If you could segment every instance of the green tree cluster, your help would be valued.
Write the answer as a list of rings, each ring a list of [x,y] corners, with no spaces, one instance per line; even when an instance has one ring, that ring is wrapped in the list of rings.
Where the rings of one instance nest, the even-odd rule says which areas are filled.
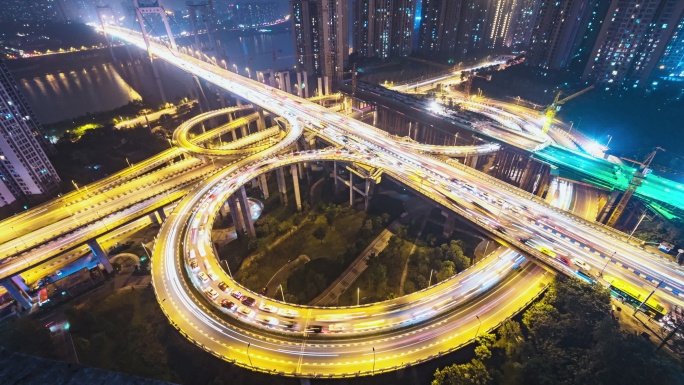
[[[598,285],[590,285],[573,278],[559,277],[553,283],[543,297],[523,313],[522,324],[511,320],[504,323],[497,331],[498,339],[484,342],[480,339],[475,351],[476,358],[469,363],[450,366],[436,372],[432,385],[463,384],[492,385],[496,384],[515,385],[573,385],[596,384],[600,385],[623,384],[681,384],[684,380],[680,366],[667,357],[655,353],[653,345],[639,337],[620,330],[618,323],[611,317],[610,295],[606,289]]]
[[[443,244],[439,246],[427,246],[419,247],[414,254],[410,256],[407,278],[404,289],[405,293],[409,293],[426,288],[432,271],[432,284],[442,281],[464,270],[470,266],[470,259],[464,255],[461,240],[453,240],[448,243]]]

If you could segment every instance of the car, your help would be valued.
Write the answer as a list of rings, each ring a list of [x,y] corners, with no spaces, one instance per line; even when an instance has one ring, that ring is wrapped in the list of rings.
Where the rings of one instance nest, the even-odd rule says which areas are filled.
[[[256,300],[254,298],[245,296],[245,297],[242,298],[241,301],[243,304],[251,307],[255,305],[256,304]]]
[[[291,329],[296,329],[298,325],[298,323],[294,321],[287,319],[289,320],[280,320],[279,324],[281,325],[279,326],[285,327]]]
[[[199,267],[198,262],[194,260],[190,262],[190,267],[192,271],[197,271]]]
[[[259,307],[260,310],[270,313],[274,313],[278,311],[278,309],[276,306],[264,303],[262,303]]]
[[[227,293],[229,292],[229,288],[227,284],[224,282],[222,281],[218,283],[218,288],[224,292]]]
[[[213,271],[209,270],[207,272],[208,277],[213,281],[217,281],[218,279],[218,277]]]
[[[237,308],[237,312],[244,315],[248,317],[252,316],[255,313],[248,307],[244,306],[240,306]]]
[[[319,325],[309,325],[305,330],[306,332],[321,333],[323,332],[323,326]]]
[[[208,288],[204,290],[204,292],[209,298],[213,300],[217,298],[218,297],[218,293],[212,288]]]
[[[586,271],[590,271],[591,269],[591,267],[584,261],[578,258],[573,258],[572,261],[573,264],[577,266],[582,270]]]
[[[530,241],[530,238],[526,237],[522,236],[524,237],[519,237],[518,240],[519,241],[524,244],[525,244]]]
[[[559,261],[564,264],[568,266],[571,266],[571,263],[569,259],[563,256],[558,255],[556,258]]]
[[[333,323],[328,326],[328,330],[331,332],[341,332],[349,329],[351,325],[352,324],[346,323]]]
[[[240,300],[243,296],[243,294],[239,291],[235,291],[231,293],[231,297],[232,296],[237,299]]]
[[[282,308],[277,311],[278,316],[279,315],[288,318],[295,318],[299,316],[299,312],[298,311],[285,308]]]
[[[207,283],[209,279],[207,275],[203,272],[199,272],[197,275],[200,280],[204,283]]]
[[[235,310],[236,306],[236,305],[234,302],[230,301],[227,299],[222,299],[220,303],[222,307],[223,307],[229,310]]]
[[[538,250],[544,254],[552,258],[556,256],[556,253],[548,248],[546,247],[538,247]]]
[[[277,318],[270,316],[262,315],[258,315],[254,318],[258,321],[265,324],[277,326],[279,324],[279,320]]]

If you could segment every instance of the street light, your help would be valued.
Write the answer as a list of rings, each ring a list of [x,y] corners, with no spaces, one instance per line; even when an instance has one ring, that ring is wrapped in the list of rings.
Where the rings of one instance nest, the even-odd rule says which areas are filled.
[[[645,217],[646,215],[646,213],[644,213],[641,217],[632,231],[629,236],[627,240],[628,243],[632,237],[634,233],[637,229]]]
[[[80,190],[77,184],[74,180],[71,180],[72,184],[74,185],[78,192],[80,192]]]
[[[481,321],[478,315],[476,315],[476,317],[479,323],[477,328],[475,337],[477,338],[479,331],[479,330],[481,326]]]
[[[361,305],[360,304],[360,287],[357,287],[357,306]]]
[[[235,72],[236,74],[240,73],[238,71],[237,65],[235,64],[233,64],[234,70],[235,68]]]
[[[612,140],[612,136],[611,135],[607,135],[609,138],[606,144],[606,147],[608,147],[611,140]]]
[[[248,343],[247,350],[247,354],[250,364],[250,366],[254,367],[253,366],[250,355],[249,354],[249,349],[251,345],[251,343]]]
[[[617,252],[616,250],[608,259],[606,263],[599,274],[599,276],[603,277],[603,273],[605,269],[610,261],[614,256]]]
[[[372,347],[373,353],[373,367],[372,374],[374,374],[375,363],[376,359],[376,354],[375,349],[376,348]]]
[[[251,80],[251,72],[249,68],[247,67],[245,68],[246,72],[247,70],[248,76]]]
[[[227,69],[227,65],[225,59],[222,59],[221,62],[223,63],[224,69],[228,70]]]
[[[129,158],[125,158],[128,165],[128,166],[132,168],[132,166],[129,160],[127,159]]]
[[[431,283],[431,279],[434,271],[434,269],[432,269],[431,268],[430,273],[428,284],[427,286],[429,287]]]
[[[278,286],[281,292],[282,298],[283,298],[283,302],[286,302],[284,296],[284,292],[282,286],[282,284],[281,284]]]

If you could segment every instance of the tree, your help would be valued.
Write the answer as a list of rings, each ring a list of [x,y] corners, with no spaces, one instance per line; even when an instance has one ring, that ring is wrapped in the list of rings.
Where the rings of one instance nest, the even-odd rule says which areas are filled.
[[[431,385],[487,385],[492,383],[492,379],[484,364],[478,360],[472,360],[470,363],[457,365],[455,364],[436,371]]]
[[[327,229],[322,226],[318,226],[314,231],[313,234],[316,239],[320,240],[321,244],[327,233]]]
[[[523,337],[520,325],[517,321],[509,320],[504,322],[498,330],[498,333],[500,337],[498,341],[494,344],[495,347],[503,349],[507,357],[515,359],[521,354],[521,345],[524,340]]]
[[[436,275],[436,279],[438,283],[445,280],[453,276],[456,272],[454,263],[450,261],[445,261],[441,263],[441,266],[439,270]]]

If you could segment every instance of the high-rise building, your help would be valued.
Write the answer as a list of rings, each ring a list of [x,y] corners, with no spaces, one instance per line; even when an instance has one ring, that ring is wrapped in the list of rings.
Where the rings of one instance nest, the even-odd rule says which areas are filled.
[[[419,30],[419,51],[425,55],[438,55],[444,57],[453,56],[457,50],[459,24],[462,2],[458,0],[423,0],[421,22]]]
[[[667,44],[657,69],[657,76],[671,80],[684,81],[684,14],[683,14],[668,44]]]
[[[458,24],[457,51],[457,58],[463,59],[486,48],[485,44],[487,33],[487,16],[488,12],[487,1],[477,0],[461,0],[460,17]]]
[[[684,10],[684,2],[680,0],[612,0],[599,34],[584,71],[583,80],[592,81],[608,89],[642,88],[650,84],[650,79],[677,29]]]
[[[348,0],[293,0],[291,2],[294,27],[295,51],[296,61],[299,68],[307,71],[309,75],[317,75],[328,79],[329,83],[342,81],[344,68],[348,61],[349,51]]]
[[[415,0],[357,0],[355,4],[354,35],[354,51],[361,57],[373,57],[385,59],[391,55],[396,56],[406,56],[410,54],[412,49],[412,41],[415,10]]]
[[[518,0],[515,9],[514,9],[510,27],[509,38],[506,43],[507,46],[516,50],[523,50],[529,48],[532,33],[535,23],[540,3],[538,0]]]
[[[512,38],[512,30],[513,22],[519,2],[523,0],[488,0],[486,31],[485,39],[487,48],[492,49],[511,46]]]
[[[0,59],[0,208],[15,201],[36,202],[53,197],[59,190],[60,179],[50,162],[46,154],[55,151],[45,137],[35,116],[24,99],[5,64]]]
[[[393,0],[392,37],[392,55],[401,57],[411,55],[413,46],[413,35],[416,12],[416,0]]]
[[[603,0],[543,0],[540,4],[530,42],[529,54],[527,56],[527,63],[544,69],[557,70],[567,67],[583,42],[583,38],[591,21],[595,15],[596,5]]]

